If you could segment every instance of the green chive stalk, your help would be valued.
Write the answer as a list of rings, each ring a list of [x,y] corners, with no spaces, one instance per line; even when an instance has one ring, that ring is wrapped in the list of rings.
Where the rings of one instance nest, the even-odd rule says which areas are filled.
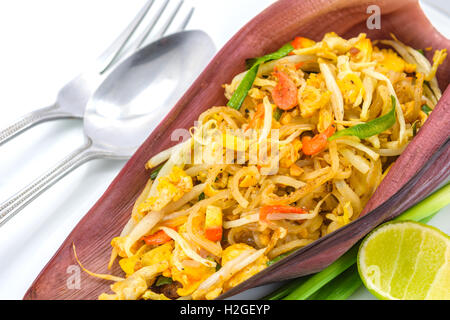
[[[343,300],[347,299],[363,284],[358,272],[357,266],[358,265],[354,264],[350,267],[340,275],[331,281],[325,286],[311,296],[306,299],[308,300]]]
[[[355,265],[360,242],[358,242],[347,252],[328,267],[306,279],[302,278],[293,281],[285,286],[282,287],[272,294],[268,295],[263,299],[270,300],[274,299],[299,300],[314,299],[320,297],[327,297],[335,299],[347,299],[360,285],[360,279],[356,280],[356,278],[350,275],[350,271],[334,282],[331,281],[336,278],[348,269]],[[419,203],[412,207],[393,220],[398,221],[412,220],[426,223],[441,209],[450,203],[450,183],[449,183]],[[340,284],[345,284],[347,290],[337,291]],[[328,283],[331,288],[324,288]],[[337,292],[331,295],[332,290]],[[322,289],[324,292],[318,291]]]
[[[289,43],[282,47],[277,51],[258,58],[252,59],[251,58],[250,67],[239,85],[228,102],[227,105],[237,110],[239,110],[242,104],[253,84],[258,72],[259,66],[264,63],[272,60],[276,60],[281,58],[289,54],[295,48]]]
[[[342,256],[326,268],[308,278],[308,280],[306,281],[283,298],[285,300],[305,300],[343,272],[356,263],[356,259],[359,247],[359,243],[354,246]]]
[[[396,122],[396,101],[394,96],[391,96],[391,100],[392,106],[391,110],[386,114],[368,122],[356,125],[339,131],[332,135],[328,140],[330,141],[334,140],[343,136],[355,136],[361,139],[367,138],[378,134],[391,128]]]

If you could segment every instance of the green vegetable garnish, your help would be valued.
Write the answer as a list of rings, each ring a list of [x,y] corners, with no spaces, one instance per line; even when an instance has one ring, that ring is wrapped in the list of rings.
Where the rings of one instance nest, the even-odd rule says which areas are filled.
[[[333,279],[346,270],[351,266],[356,263],[356,259],[359,246],[359,242],[337,260],[329,266],[320,272],[315,274],[310,277],[302,284],[283,298],[285,300],[305,300]]]
[[[249,69],[236,90],[229,101],[227,105],[237,110],[239,110],[243,102],[252,86],[258,72],[260,64],[264,63],[268,61],[279,59],[285,56],[290,53],[294,49],[290,43],[288,43],[282,47],[277,51],[264,56],[249,60],[247,60],[247,66],[251,65],[250,69]]]
[[[418,120],[416,120],[412,125],[413,136],[416,136],[417,132],[417,126]]]
[[[151,172],[150,177],[153,180],[155,180],[160,171],[163,166],[164,165],[160,165],[160,166],[156,168],[156,169]]]
[[[277,262],[287,256],[297,250],[295,249],[290,251],[289,251],[278,256],[271,260],[270,259],[267,263],[266,262],[267,266],[269,266]]]
[[[204,200],[205,199],[205,195],[203,191],[198,197],[198,201]]]
[[[158,286],[160,286],[173,283],[173,282],[172,278],[161,276],[159,276],[156,281],[155,285]]]
[[[277,107],[274,112],[273,115],[274,118],[278,121],[279,121],[282,115],[283,111]]]
[[[258,58],[250,58],[245,60],[247,70],[248,70],[256,63]]]
[[[396,101],[394,96],[391,96],[392,106],[391,110],[386,114],[380,117],[370,121],[366,123],[356,125],[352,127],[341,130],[337,132],[327,140],[331,141],[344,136],[355,136],[361,139],[367,138],[378,134],[390,128],[395,124],[396,120],[396,115],[395,111]]]
[[[425,56],[425,53],[423,49],[417,49],[417,51],[421,53],[421,54]]]
[[[423,104],[425,105],[422,105],[421,109],[428,117],[429,113],[433,110],[426,104]]]
[[[363,284],[361,279],[360,279],[356,264],[355,264],[349,268],[318,291],[306,299],[309,300],[343,300],[347,299]]]

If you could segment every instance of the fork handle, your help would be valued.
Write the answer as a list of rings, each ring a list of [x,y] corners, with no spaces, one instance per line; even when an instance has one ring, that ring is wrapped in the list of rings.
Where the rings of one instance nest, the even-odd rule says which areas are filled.
[[[37,197],[67,174],[85,162],[105,155],[103,152],[93,146],[92,141],[88,138],[84,146],[79,148],[66,157],[56,165],[34,181],[0,205],[0,227],[4,224]]]
[[[39,123],[50,120],[73,117],[72,115],[68,113],[61,110],[57,104],[36,110],[29,113],[16,120],[15,122],[9,125],[5,128],[0,130],[0,145],[1,145],[10,139],[29,128]]]

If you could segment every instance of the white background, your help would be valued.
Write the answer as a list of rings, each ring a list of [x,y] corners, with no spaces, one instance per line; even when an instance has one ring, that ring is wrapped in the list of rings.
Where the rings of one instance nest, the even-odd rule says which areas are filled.
[[[122,30],[145,2],[144,0],[127,1],[123,0],[10,0],[0,1],[0,38],[2,49],[0,53],[0,129],[23,114],[52,103],[58,89],[80,71],[108,45]],[[26,290],[72,229],[103,193],[125,162],[113,160],[94,160],[82,166],[56,184],[0,229],[0,299],[21,299]],[[83,143],[82,120],[60,120],[39,125],[0,147],[0,203]],[[232,0],[222,1],[198,0],[190,2],[197,8],[187,29],[200,29],[209,33],[218,49],[249,20],[272,2],[271,0]],[[449,2],[445,0],[435,0],[432,4],[424,6],[425,11],[439,30],[449,38],[450,32],[448,13],[450,9]],[[450,211],[447,207],[431,223],[450,234]],[[253,289],[239,297],[258,298],[263,294],[263,289]],[[352,298],[357,299],[373,298],[364,289],[360,289]]]

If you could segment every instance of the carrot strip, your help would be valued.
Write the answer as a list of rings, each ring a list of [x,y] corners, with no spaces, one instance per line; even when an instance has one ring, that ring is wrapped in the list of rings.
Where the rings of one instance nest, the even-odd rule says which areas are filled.
[[[163,230],[161,230],[149,236],[145,236],[141,239],[144,240],[147,245],[158,245],[163,244],[173,239],[167,235]]]

